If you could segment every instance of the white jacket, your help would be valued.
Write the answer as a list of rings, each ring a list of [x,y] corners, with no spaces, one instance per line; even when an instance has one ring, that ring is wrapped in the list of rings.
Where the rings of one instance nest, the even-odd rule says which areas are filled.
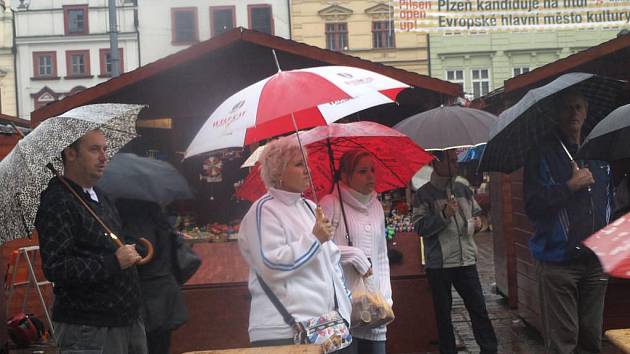
[[[370,264],[361,259],[371,258],[373,273],[382,295],[389,304],[393,306],[389,262],[385,234],[384,212],[380,202],[376,197],[376,193],[372,193],[368,200],[363,202],[356,198],[354,193],[359,193],[350,190],[345,184],[340,183],[341,190],[350,238],[353,243],[353,247],[349,247],[346,238],[345,227],[336,186],[333,193],[326,196],[320,201],[320,205],[324,212],[337,226],[334,236],[334,240],[342,254],[341,260],[347,282],[353,292],[353,284],[357,284],[358,278],[368,270]],[[352,335],[358,338],[377,341],[386,341],[386,325],[373,329],[367,329],[357,328],[352,330]],[[364,253],[357,256],[358,249]]]
[[[250,341],[293,338],[292,329],[284,322],[282,317],[262,289],[256,277],[257,272],[288,311],[296,320],[300,321],[321,315],[334,309],[334,294],[336,294],[339,312],[349,323],[351,307],[349,296],[349,292],[346,288],[340,263],[340,252],[333,242],[320,243],[312,232],[316,216],[308,209],[307,202],[315,210],[313,203],[302,198],[300,194],[270,188],[268,193],[255,202],[242,220],[239,233],[239,244],[242,255],[250,267],[249,286],[251,297],[249,328]]]

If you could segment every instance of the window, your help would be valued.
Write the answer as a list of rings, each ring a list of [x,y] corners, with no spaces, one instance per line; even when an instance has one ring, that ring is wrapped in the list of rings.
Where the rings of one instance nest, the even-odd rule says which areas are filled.
[[[513,77],[515,77],[522,74],[526,73],[530,71],[530,68],[528,67],[516,67],[514,68],[513,69]]]
[[[210,7],[211,29],[211,36],[213,37],[228,31],[234,28],[235,24],[235,6],[227,6],[225,7]]]
[[[373,21],[372,24],[372,28],[373,48],[395,48],[395,34],[393,25],[393,21]]]
[[[57,73],[56,52],[33,52],[33,67],[34,65],[33,77],[38,78],[57,78]]]
[[[89,33],[88,20],[88,5],[74,5],[72,6],[64,6],[64,26],[66,35],[76,35],[87,34]]]
[[[489,70],[487,69],[472,69],[472,78],[473,92],[474,98],[478,98],[489,93],[490,89]]]
[[[190,44],[198,41],[197,8],[173,8],[171,13],[172,17],[172,44]]]
[[[99,49],[100,67],[100,77],[106,77],[111,76],[112,68],[111,57],[111,53],[110,49]],[[121,75],[124,71],[123,48],[118,48],[119,56],[119,72]]]
[[[66,51],[66,57],[67,77],[88,77],[90,74],[90,65],[89,50],[79,50],[75,51]]]
[[[326,33],[326,48],[332,50],[339,51],[348,49],[348,40],[347,23],[328,23],[325,25]]]
[[[34,109],[38,109],[48,104],[57,100],[60,94],[58,94],[47,87],[43,87],[38,93],[30,94],[34,101]]]
[[[459,84],[462,88],[463,90],[465,81],[464,82],[463,70],[447,70],[446,73],[446,80],[455,83]]]
[[[253,30],[270,34],[274,34],[273,28],[273,24],[272,9],[270,5],[248,5],[249,21],[249,28]]]

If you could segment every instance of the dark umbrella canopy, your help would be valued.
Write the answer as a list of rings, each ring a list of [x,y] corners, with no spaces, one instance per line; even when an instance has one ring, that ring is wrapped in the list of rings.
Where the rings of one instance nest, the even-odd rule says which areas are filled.
[[[445,150],[456,148],[471,147],[488,142],[490,129],[496,124],[497,117],[487,112],[471,108],[456,106],[441,106],[409,117],[392,127],[408,136],[426,150]]]
[[[500,114],[498,122],[492,131],[490,139],[486,147],[479,166],[480,171],[494,171],[510,173],[523,166],[525,159],[530,148],[555,132],[557,127],[554,98],[560,92],[571,87],[575,87],[585,96],[589,104],[589,112],[582,129],[583,134],[588,133],[594,126],[617,106],[617,98],[624,87],[624,81],[617,80],[587,73],[570,73],[561,76],[544,86],[531,90],[517,103]]]
[[[192,199],[193,195],[184,177],[168,162],[142,157],[129,153],[119,153],[113,157],[97,185],[111,197],[116,199],[121,198],[148,201],[164,205],[178,199]]]
[[[630,158],[630,103],[618,108],[612,112],[596,125],[586,138],[577,155],[581,159],[604,160],[611,161]]]

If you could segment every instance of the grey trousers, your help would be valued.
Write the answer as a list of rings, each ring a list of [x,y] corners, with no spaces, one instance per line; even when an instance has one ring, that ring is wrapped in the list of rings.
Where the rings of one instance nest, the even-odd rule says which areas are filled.
[[[357,353],[362,354],[386,354],[386,341],[375,341],[357,338],[358,337],[353,337],[353,342],[357,347]]]
[[[147,354],[148,352],[144,325],[141,319],[129,326],[123,327],[96,327],[92,326],[63,323],[54,323],[54,331],[55,337],[60,354]]]
[[[604,273],[600,263],[595,255],[590,254],[565,264],[558,264],[536,261],[536,271],[539,282],[539,293],[546,351],[548,353],[570,354],[597,353],[601,352],[601,341],[604,301],[608,278]]]

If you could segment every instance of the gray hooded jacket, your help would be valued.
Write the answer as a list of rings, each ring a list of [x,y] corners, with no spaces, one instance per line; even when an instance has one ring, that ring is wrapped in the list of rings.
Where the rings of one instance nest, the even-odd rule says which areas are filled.
[[[478,214],[481,210],[474,198],[472,192],[469,187],[462,183],[457,181],[450,182],[448,178],[437,176],[434,172],[431,176],[431,181],[423,186],[416,192],[413,203],[413,221],[415,230],[423,237],[426,268],[440,269],[467,266],[475,264],[477,259],[477,248],[473,238],[474,228],[472,217]],[[459,205],[459,212],[453,217],[446,218],[443,211],[450,195],[454,196]]]

